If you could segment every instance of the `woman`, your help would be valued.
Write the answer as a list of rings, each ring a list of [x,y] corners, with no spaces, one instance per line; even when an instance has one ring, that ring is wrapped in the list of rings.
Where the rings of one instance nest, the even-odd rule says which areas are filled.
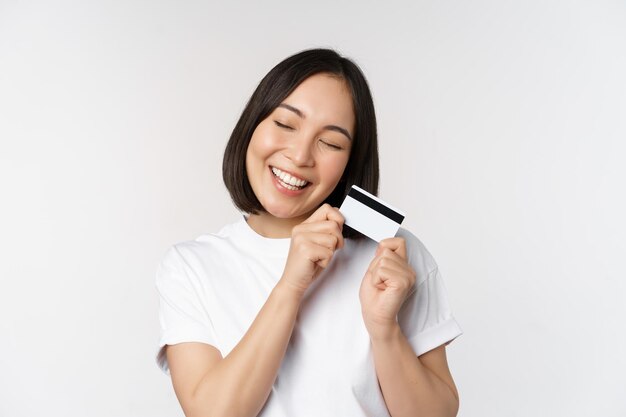
[[[224,154],[223,177],[235,205],[246,215],[215,234],[205,234],[192,241],[175,244],[166,254],[157,273],[162,334],[157,361],[164,371],[171,373],[174,389],[187,417],[208,416],[455,416],[458,408],[458,395],[446,361],[445,345],[462,333],[448,307],[444,287],[435,261],[417,238],[402,228],[397,236],[377,243],[343,227],[343,217],[337,208],[353,183],[375,194],[378,187],[378,159],[375,115],[371,95],[364,76],[355,64],[331,50],[317,49],[301,52],[282,61],[267,74],[254,92],[233,132]]]

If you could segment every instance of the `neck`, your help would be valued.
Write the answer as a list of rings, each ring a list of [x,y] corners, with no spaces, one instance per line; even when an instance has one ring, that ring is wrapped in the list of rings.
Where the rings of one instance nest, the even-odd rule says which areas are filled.
[[[301,223],[308,218],[308,215],[294,218],[277,218],[268,213],[264,212],[265,213],[254,214],[250,214],[247,219],[247,222],[252,229],[262,236],[269,238],[290,238],[293,227]]]

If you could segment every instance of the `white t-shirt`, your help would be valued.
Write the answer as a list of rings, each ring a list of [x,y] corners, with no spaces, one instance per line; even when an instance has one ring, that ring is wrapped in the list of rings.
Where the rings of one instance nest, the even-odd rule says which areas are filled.
[[[364,274],[375,254],[377,243],[367,238],[360,240],[346,239],[344,247],[335,253],[331,262],[310,287],[304,297],[293,333],[270,395],[260,415],[264,417],[321,416],[389,416],[377,381],[369,337],[362,319],[359,290]],[[194,240],[176,244],[167,251],[157,271],[156,284],[160,297],[161,338],[156,362],[166,374],[170,374],[163,346],[186,342],[200,342],[212,345],[225,357],[243,337],[281,276],[287,259],[290,239],[269,239],[256,233],[242,216],[240,220],[224,227],[217,234],[204,234]],[[398,317],[402,330],[418,356],[463,334],[449,308],[445,287],[434,259],[419,240],[407,230],[400,229],[398,235],[406,240],[409,263],[418,275],[415,288],[402,307]]]

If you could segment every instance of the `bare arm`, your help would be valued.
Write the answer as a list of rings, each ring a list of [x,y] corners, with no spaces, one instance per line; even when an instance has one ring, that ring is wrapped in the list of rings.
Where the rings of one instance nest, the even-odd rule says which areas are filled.
[[[288,288],[279,284],[272,292],[244,337],[223,360],[218,350],[208,345],[193,343],[184,343],[167,347],[167,355],[175,391],[187,417],[222,416],[255,416],[260,411],[270,392],[293,329],[300,301],[299,295]]]
[[[417,357],[397,322],[397,316],[400,308],[416,281],[416,274],[407,261],[405,240],[401,238],[390,238],[380,242],[376,254],[367,271],[361,285],[360,296],[364,321],[371,339],[377,376],[388,410],[393,417],[415,416],[432,417],[455,417],[458,410],[458,394],[448,368],[444,345]]]
[[[343,219],[338,210],[324,204],[306,221],[293,228],[290,249],[283,275],[243,337],[228,355],[223,358],[218,350],[206,344],[198,343],[184,343],[168,346],[166,351],[175,391],[187,417],[213,417],[217,416],[242,417],[256,416],[267,400],[291,336],[303,294],[322,269],[328,265],[336,249],[344,246],[341,231]]]
[[[392,417],[414,416],[435,417],[453,417],[457,415],[459,405],[458,394],[447,364],[445,349],[443,345],[416,358],[414,351],[398,326],[386,337],[372,340],[372,345],[377,376],[388,409]]]

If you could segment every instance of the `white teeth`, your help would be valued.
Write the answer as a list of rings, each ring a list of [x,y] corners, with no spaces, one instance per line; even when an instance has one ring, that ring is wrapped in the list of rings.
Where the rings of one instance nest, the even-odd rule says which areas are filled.
[[[299,189],[308,184],[308,182],[291,176],[291,175],[278,169],[279,168],[272,167],[272,171],[276,177],[280,178],[281,181],[288,189],[293,190]]]

